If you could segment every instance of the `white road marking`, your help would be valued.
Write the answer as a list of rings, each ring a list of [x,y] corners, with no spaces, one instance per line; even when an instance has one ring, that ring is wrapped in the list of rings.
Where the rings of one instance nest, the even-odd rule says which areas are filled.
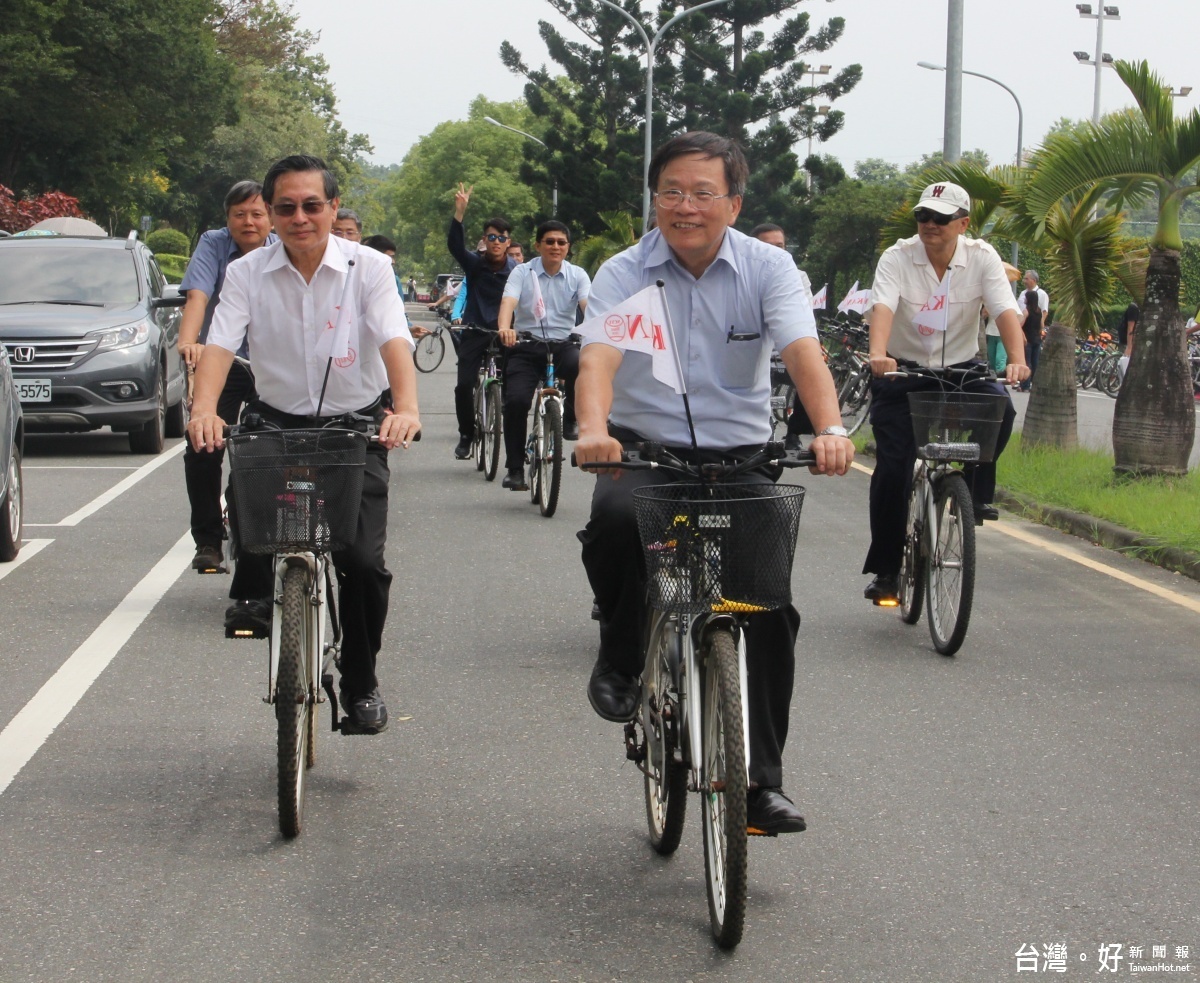
[[[137,470],[137,466],[132,465],[122,466],[117,466],[113,465],[107,466],[60,465],[30,465],[22,463],[22,470],[119,470],[132,471]]]
[[[78,524],[118,497],[153,472],[184,451],[187,441],[180,441],[177,445],[166,450],[81,508],[57,523],[25,524],[42,528],[49,527],[72,527]]]
[[[6,790],[17,775],[71,711],[142,623],[157,603],[189,564],[194,547],[190,532],[183,536],[64,663],[0,733],[0,795]]]
[[[0,580],[1,580],[53,542],[53,539],[34,539],[24,541],[16,558],[11,562],[0,564]]]

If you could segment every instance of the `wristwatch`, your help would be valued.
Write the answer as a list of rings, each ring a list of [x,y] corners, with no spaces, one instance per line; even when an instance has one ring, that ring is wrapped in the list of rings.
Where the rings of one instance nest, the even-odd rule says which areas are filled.
[[[849,437],[848,432],[845,427],[838,425],[831,425],[822,430],[817,436],[830,436]]]

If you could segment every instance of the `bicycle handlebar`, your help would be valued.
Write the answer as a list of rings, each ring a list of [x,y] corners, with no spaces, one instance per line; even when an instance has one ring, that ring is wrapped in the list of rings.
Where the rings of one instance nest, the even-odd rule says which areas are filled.
[[[585,471],[607,469],[635,471],[657,469],[667,470],[686,478],[708,482],[718,482],[764,466],[791,468],[813,466],[816,462],[815,455],[808,449],[787,450],[781,441],[770,441],[760,450],[743,460],[729,463],[717,462],[694,464],[684,461],[658,442],[646,441],[635,444],[636,458],[624,451],[620,461],[608,462],[594,462],[580,466],[573,451],[570,464]]]

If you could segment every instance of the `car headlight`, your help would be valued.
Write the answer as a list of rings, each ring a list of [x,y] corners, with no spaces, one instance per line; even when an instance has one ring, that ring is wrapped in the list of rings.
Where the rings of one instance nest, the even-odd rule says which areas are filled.
[[[87,336],[96,340],[95,351],[102,351],[126,348],[145,343],[149,337],[150,327],[149,322],[145,320],[111,328],[92,332]]]

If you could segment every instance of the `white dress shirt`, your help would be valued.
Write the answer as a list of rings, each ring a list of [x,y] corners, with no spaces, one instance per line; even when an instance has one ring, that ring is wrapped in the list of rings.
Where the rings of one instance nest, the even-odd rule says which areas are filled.
[[[1004,310],[1018,311],[1000,256],[989,243],[960,235],[950,265],[951,275],[948,303],[947,330],[944,337],[933,338],[932,352],[911,320],[937,290],[940,283],[919,236],[899,240],[883,253],[877,266],[871,292],[871,305],[880,304],[893,312],[894,318],[888,344],[888,355],[928,366],[959,364],[977,357],[979,348],[978,331],[981,305],[987,307],[994,323]]]
[[[379,349],[390,340],[401,338],[415,348],[389,259],[385,254],[331,234],[321,263],[308,284],[292,264],[281,241],[255,250],[230,263],[207,341],[234,353],[248,339],[257,395],[272,408],[295,415],[315,415],[329,358],[315,352],[319,336],[337,323],[343,297],[351,305],[349,355],[333,362],[319,415],[329,416],[356,411],[374,403],[390,384]]]

